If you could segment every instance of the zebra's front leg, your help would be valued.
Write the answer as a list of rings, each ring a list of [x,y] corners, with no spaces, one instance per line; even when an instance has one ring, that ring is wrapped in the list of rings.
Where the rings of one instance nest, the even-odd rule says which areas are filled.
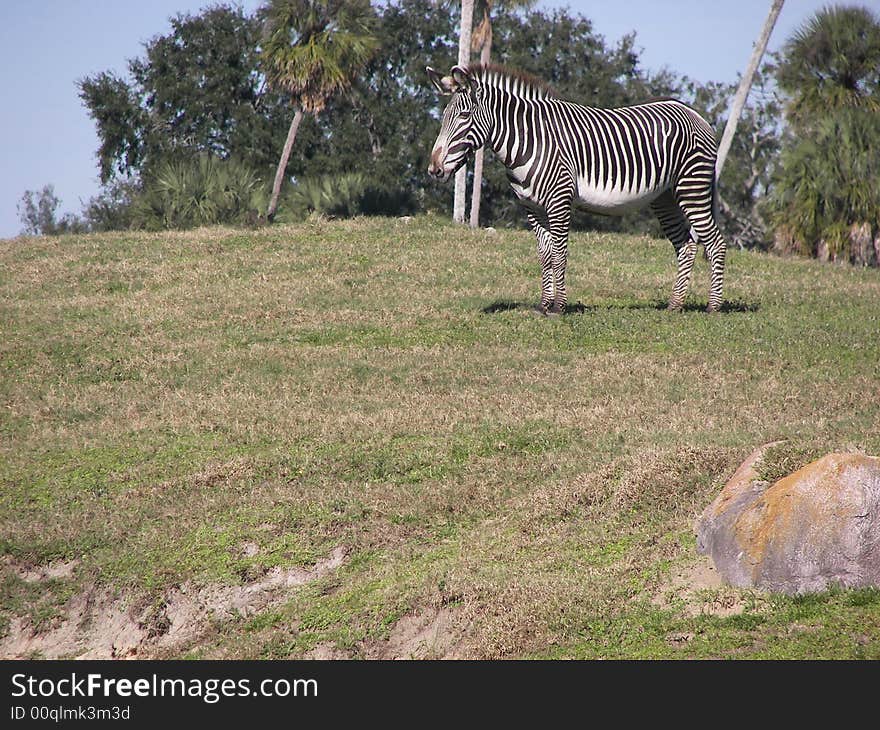
[[[550,218],[550,227],[553,238],[553,245],[551,261],[552,265],[555,293],[550,312],[554,314],[564,314],[567,303],[567,294],[565,282],[568,252],[568,237],[571,213],[570,202]]]
[[[537,240],[537,253],[541,268],[541,289],[540,312],[545,315],[549,313],[553,305],[554,299],[553,238],[548,227],[540,220],[536,214],[528,213],[528,219]]]
[[[567,302],[567,295],[565,283],[565,277],[567,261],[567,242],[563,242],[562,244],[554,243],[551,260],[554,285],[554,295],[552,304],[549,310],[551,314],[564,314]]]

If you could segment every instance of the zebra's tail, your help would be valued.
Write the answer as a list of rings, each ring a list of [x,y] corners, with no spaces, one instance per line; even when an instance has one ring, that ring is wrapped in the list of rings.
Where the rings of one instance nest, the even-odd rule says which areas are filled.
[[[713,176],[711,189],[712,201],[712,215],[716,225],[719,223],[719,215],[720,207],[718,189],[718,180],[717,176]]]

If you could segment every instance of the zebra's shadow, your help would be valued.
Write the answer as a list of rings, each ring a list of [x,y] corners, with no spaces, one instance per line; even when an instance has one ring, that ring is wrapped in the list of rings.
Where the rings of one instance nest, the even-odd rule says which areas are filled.
[[[650,309],[659,310],[667,310],[669,301],[661,299],[656,299],[648,302],[639,302],[623,304],[613,304],[604,308],[611,309],[646,310]],[[723,313],[746,313],[759,311],[760,307],[758,303],[739,300],[723,301],[718,312]],[[705,312],[708,302],[689,300],[682,306],[682,312]]]
[[[516,311],[529,311],[538,314],[543,314],[540,309],[537,303],[524,302],[509,300],[496,300],[496,301],[480,309],[483,314],[496,314],[501,312]],[[575,314],[583,314],[589,309],[595,309],[595,307],[589,307],[579,302],[575,303],[567,303],[565,310],[564,315]]]
[[[629,303],[608,303],[601,306],[595,305],[585,305],[580,302],[566,304],[565,315],[584,314],[589,311],[621,309],[632,310],[666,310],[668,305],[667,300],[655,299],[650,301]],[[534,303],[511,300],[498,300],[480,309],[483,314],[494,314],[511,311],[530,311],[536,313],[540,313],[538,305]],[[758,303],[739,300],[721,302],[720,314],[757,312],[761,308]],[[704,312],[707,306],[707,302],[693,301],[687,301],[682,308],[684,312]]]

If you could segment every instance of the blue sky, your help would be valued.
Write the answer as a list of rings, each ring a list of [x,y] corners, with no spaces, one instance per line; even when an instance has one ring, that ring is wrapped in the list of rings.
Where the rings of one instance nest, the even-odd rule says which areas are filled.
[[[76,80],[108,69],[124,74],[127,59],[140,55],[145,41],[170,29],[168,19],[179,12],[193,14],[214,2],[203,0],[0,0],[3,11],[0,26],[0,171],[0,237],[16,236],[22,227],[15,207],[25,190],[36,190],[51,182],[61,202],[60,212],[81,212],[82,204],[99,191],[95,153],[99,145],[93,124],[77,96]],[[735,2],[715,2],[708,0],[573,0],[538,0],[537,8],[566,7],[593,20],[596,31],[610,43],[635,30],[644,68],[655,70],[665,66],[700,81],[734,81],[747,64],[752,46],[769,9],[770,0],[739,0]],[[770,41],[770,50],[777,49],[789,34],[829,0],[787,0]],[[247,0],[237,3],[250,12],[261,4],[260,0]],[[880,0],[862,2],[880,12]]]

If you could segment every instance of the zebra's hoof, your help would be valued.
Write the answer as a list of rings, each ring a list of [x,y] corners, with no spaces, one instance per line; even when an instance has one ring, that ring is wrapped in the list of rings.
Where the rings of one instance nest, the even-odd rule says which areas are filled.
[[[667,311],[670,312],[678,313],[683,311],[683,305],[680,303],[670,303],[667,307]]]
[[[705,309],[706,313],[711,314],[718,314],[720,311],[720,306],[718,305],[710,305]]]
[[[556,316],[564,314],[565,310],[565,305],[563,304],[555,303],[549,308],[548,313],[550,315],[556,315]]]

